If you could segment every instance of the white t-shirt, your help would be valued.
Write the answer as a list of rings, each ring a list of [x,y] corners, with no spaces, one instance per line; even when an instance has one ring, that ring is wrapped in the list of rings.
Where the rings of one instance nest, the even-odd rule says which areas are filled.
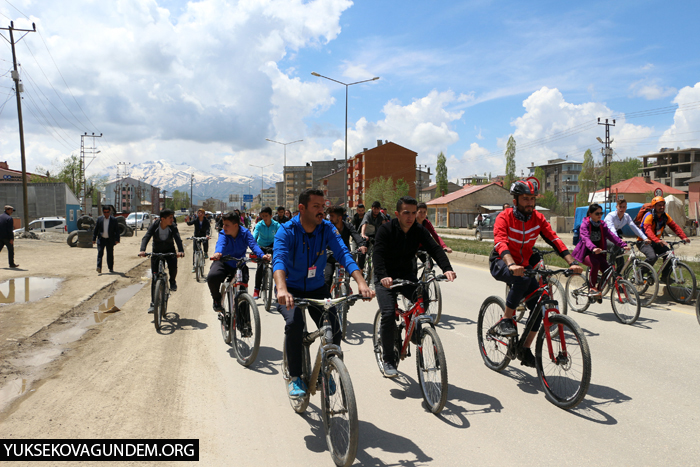
[[[605,222],[609,230],[617,236],[617,230],[622,229],[625,225],[629,225],[630,227],[636,235],[646,241],[647,236],[635,225],[629,214],[625,212],[625,213],[622,219],[620,219],[616,211],[612,211],[606,215]]]
[[[103,223],[103,228],[102,237],[104,238],[108,238],[109,236],[109,224],[111,216],[109,217],[105,217]]]

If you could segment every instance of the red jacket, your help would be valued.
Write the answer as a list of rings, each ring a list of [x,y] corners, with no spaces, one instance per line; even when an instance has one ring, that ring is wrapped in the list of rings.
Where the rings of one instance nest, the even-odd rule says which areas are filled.
[[[444,242],[441,238],[436,232],[431,222],[426,218],[422,223],[423,227],[425,228],[429,231],[431,235],[440,246],[443,249],[447,248],[446,244]]]
[[[657,219],[654,215],[654,211],[649,211],[644,216],[641,223],[641,227],[649,239],[655,243],[662,242],[659,237],[663,235],[666,226],[670,227],[678,237],[684,240],[688,239],[681,227],[676,224],[668,214],[664,213]]]
[[[535,210],[527,221],[517,219],[515,213],[516,207],[502,212],[497,216],[494,226],[494,247],[500,258],[509,253],[518,265],[527,267],[536,241],[540,233],[551,243],[562,257],[566,256],[569,252],[566,246],[552,229],[549,223],[541,213]],[[522,214],[517,215],[525,218]]]

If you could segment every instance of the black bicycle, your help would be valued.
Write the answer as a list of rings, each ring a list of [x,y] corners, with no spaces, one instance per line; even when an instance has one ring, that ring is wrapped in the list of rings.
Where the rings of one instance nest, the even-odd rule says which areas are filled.
[[[350,466],[354,462],[359,435],[359,429],[354,391],[348,370],[343,361],[343,354],[341,348],[333,344],[333,335],[329,317],[331,308],[344,302],[351,304],[364,298],[360,293],[340,298],[319,300],[294,297],[294,305],[301,307],[305,322],[302,357],[302,378],[308,389],[304,397],[294,399],[290,397],[290,403],[295,412],[303,414],[308,406],[310,397],[320,389],[321,393],[321,410],[327,444],[333,460],[337,466]],[[311,305],[323,308],[320,328],[310,334],[306,329],[306,308]],[[292,379],[289,372],[285,337],[283,348],[283,358],[282,373],[286,388]],[[321,342],[313,366],[310,355],[310,345],[320,336]]]
[[[145,257],[154,257],[159,259],[158,272],[152,279],[155,283],[153,300],[154,308],[154,324],[157,331],[159,331],[161,327],[161,322],[167,311],[167,305],[170,294],[169,280],[167,272],[167,263],[164,258],[171,256],[176,256],[176,253],[146,253]]]
[[[228,275],[221,286],[222,301],[221,305],[225,312],[218,312],[218,318],[221,322],[221,331],[225,343],[233,346],[238,362],[245,367],[250,366],[255,360],[259,350],[261,329],[258,309],[253,297],[247,293],[247,285],[243,281],[242,269],[246,263],[246,258],[236,258],[225,254],[219,260],[223,262],[236,261],[236,275]]]
[[[350,276],[342,264],[337,260],[334,265],[333,278],[330,289],[331,296],[334,298],[340,298],[348,296],[352,294],[352,290],[350,284]],[[347,330],[347,315],[351,303],[346,301],[338,304],[337,311],[342,338],[345,341]],[[353,250],[350,253],[356,261],[357,254],[359,254],[358,250]],[[326,250],[329,257],[333,255],[332,250]]]
[[[205,255],[203,251],[202,246],[203,242],[207,240],[207,237],[189,237],[188,240],[193,240],[193,267],[196,274],[196,281],[200,283],[204,275]]]
[[[265,261],[261,258],[257,258],[253,261],[257,262],[257,268],[263,268],[263,279],[260,290],[260,295],[263,299],[264,306],[265,310],[269,312],[271,310],[273,302],[273,292],[275,287],[273,279],[273,271],[271,261]],[[265,254],[272,254],[274,248],[268,247],[261,247],[261,248]]]

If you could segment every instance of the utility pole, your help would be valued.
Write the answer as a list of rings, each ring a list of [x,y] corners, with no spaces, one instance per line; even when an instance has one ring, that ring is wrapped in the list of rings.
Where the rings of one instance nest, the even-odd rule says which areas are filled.
[[[25,143],[24,145],[23,123],[20,92],[23,92],[23,86],[20,82],[15,49],[15,44],[22,40],[29,32],[36,32],[36,25],[32,23],[33,30],[15,29],[11,20],[9,28],[0,28],[0,30],[5,30],[9,31],[10,38],[9,42],[11,46],[13,61],[12,79],[14,80],[18,114],[19,129],[21,158],[23,191],[23,222],[26,234],[28,231],[29,219],[28,204],[28,182],[26,166]],[[24,34],[15,42],[13,31],[24,32]],[[6,36],[2,35],[3,39],[7,40]]]
[[[193,188],[194,174],[191,174],[191,181],[190,200],[191,205],[190,212],[190,216],[193,215],[194,211],[193,196]]]
[[[165,190],[162,190],[163,194],[163,210],[167,208],[166,204],[167,202],[167,190],[163,189]]]
[[[87,167],[85,163],[86,155],[86,149],[88,150],[89,158],[95,160],[95,155],[101,151],[96,151],[95,142],[95,138],[102,137],[102,134],[96,136],[94,132],[89,136],[86,131],[81,137],[80,175],[79,180],[82,184],[80,193],[78,193],[79,199],[83,199],[84,207],[83,213],[88,214],[88,208],[86,178],[86,171]],[[85,148],[84,140],[87,136],[93,138],[92,147]]]
[[[426,168],[427,170],[428,175],[430,175],[430,168],[427,164],[423,165],[424,164],[418,164],[420,165],[415,165],[415,167],[418,171],[418,175],[419,179],[416,183],[417,189],[417,193],[416,198],[419,202],[423,201],[421,200],[422,190],[422,168]]]
[[[248,165],[255,167],[262,169],[261,170],[261,192],[260,197],[261,195],[261,205],[262,203],[262,199],[264,187],[264,168],[274,165],[275,164],[269,164],[265,166],[261,166],[250,164]]]
[[[611,193],[610,194],[611,184],[611,163],[613,151],[610,145],[614,140],[610,136],[610,126],[615,126],[615,119],[613,119],[611,124],[606,118],[604,123],[601,123],[600,118],[598,118],[598,125],[605,125],[605,139],[604,143],[598,136],[597,140],[604,144],[604,146],[601,150],[603,157],[603,165],[605,172],[604,174],[605,178],[605,205],[608,212],[610,211]]]

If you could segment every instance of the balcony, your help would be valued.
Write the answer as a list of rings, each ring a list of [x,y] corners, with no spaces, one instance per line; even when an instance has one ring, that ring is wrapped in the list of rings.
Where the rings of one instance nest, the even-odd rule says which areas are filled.
[[[352,184],[352,180],[353,179],[349,178],[347,180],[347,185],[351,185]]]
[[[346,171],[347,174],[350,175],[352,174],[352,168],[350,167],[348,167]]]

